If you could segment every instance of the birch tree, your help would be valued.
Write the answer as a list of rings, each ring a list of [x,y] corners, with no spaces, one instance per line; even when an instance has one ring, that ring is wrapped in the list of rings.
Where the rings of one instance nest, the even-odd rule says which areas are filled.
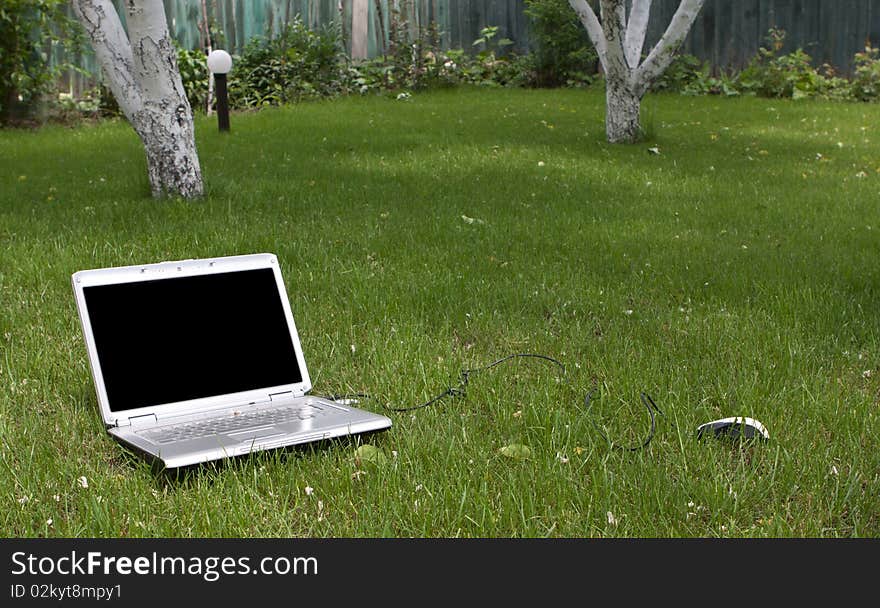
[[[191,109],[183,87],[177,63],[177,54],[169,33],[162,0],[125,0],[127,35],[112,0],[71,0],[74,13],[88,34],[107,83],[122,111],[141,139],[145,148],[150,185],[153,196],[177,195],[189,198],[201,195],[203,190],[202,178],[194,138],[194,129]]]
[[[686,37],[705,0],[682,0],[662,37],[643,60],[643,53],[652,0],[632,0],[627,14],[627,0],[600,0],[600,19],[586,0],[568,0],[578,15],[597,51],[606,80],[606,135],[609,143],[636,142],[641,135],[640,114],[641,99],[650,87],[667,68]]]

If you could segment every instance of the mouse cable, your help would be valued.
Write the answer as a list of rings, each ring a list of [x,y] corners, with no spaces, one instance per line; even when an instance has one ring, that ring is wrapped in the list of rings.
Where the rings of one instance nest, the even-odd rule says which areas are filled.
[[[608,437],[599,425],[588,416],[588,419],[593,427],[609,445],[613,449],[618,449],[626,451],[638,451],[647,447],[654,437],[656,430],[656,419],[655,412],[659,415],[663,415],[663,413],[648,394],[641,392],[640,396],[650,418],[650,429],[646,437],[640,445],[630,446],[623,446],[612,441]],[[596,388],[589,390],[585,397],[585,414],[589,415],[589,411],[592,405],[591,400]]]
[[[562,375],[566,376],[566,369],[563,363],[552,357],[545,355],[530,353],[515,353],[496,360],[489,364],[481,367],[462,369],[459,376],[459,381],[457,385],[451,386],[439,394],[425,402],[414,406],[404,407],[393,407],[383,403],[385,410],[397,413],[408,412],[426,408],[448,397],[453,398],[466,396],[466,389],[473,374],[489,370],[514,359],[533,359],[546,361],[556,366],[562,371]],[[650,417],[650,428],[646,437],[640,445],[628,447],[617,444],[610,440],[605,432],[588,416],[591,424],[604,440],[614,449],[620,449],[628,451],[636,451],[646,448],[652,440],[656,431],[656,419],[655,414],[664,415],[648,393],[641,392],[640,397]],[[371,395],[363,393],[351,393],[327,395],[323,397],[343,404],[352,405],[360,399],[373,399]],[[585,412],[587,416],[592,406],[591,400],[596,389],[592,388],[585,396]]]
[[[502,358],[482,367],[466,369],[462,369],[460,373],[458,385],[450,387],[435,397],[424,403],[414,406],[398,408],[392,407],[386,405],[385,408],[394,412],[403,412],[412,411],[428,407],[446,397],[463,397],[466,393],[466,388],[469,382],[471,375],[477,373],[489,370],[503,363],[520,358],[527,358],[543,360],[547,361],[557,366],[561,369],[563,377],[566,373],[566,368],[560,361],[551,357],[545,355],[528,353],[515,353]]]
[[[425,402],[418,405],[406,407],[393,407],[383,403],[383,407],[387,410],[400,413],[426,408],[447,397],[463,397],[466,393],[466,388],[470,380],[470,375],[491,369],[501,364],[514,359],[525,358],[545,360],[557,366],[561,369],[563,377],[566,373],[566,368],[560,361],[546,355],[527,353],[515,353],[492,362],[484,367],[461,369],[459,376],[459,383],[455,386],[451,386],[436,396]],[[329,395],[323,397],[345,404],[355,404],[357,399],[371,399],[370,395],[362,393],[350,393],[352,394]]]

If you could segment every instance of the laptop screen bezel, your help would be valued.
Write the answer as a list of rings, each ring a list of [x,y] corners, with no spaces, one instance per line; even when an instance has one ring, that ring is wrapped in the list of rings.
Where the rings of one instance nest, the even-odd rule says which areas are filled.
[[[159,418],[175,415],[183,415],[268,400],[270,394],[291,392],[295,396],[304,395],[311,387],[311,383],[277,257],[272,254],[256,254],[197,260],[175,261],[143,265],[80,271],[71,277],[100,410],[104,423],[109,426],[124,425],[132,418],[154,414]],[[258,389],[116,411],[111,411],[84,292],[86,287],[180,278],[261,269],[272,269],[293,345],[302,380],[296,383],[262,387]],[[159,382],[161,378],[145,377],[143,382]]]

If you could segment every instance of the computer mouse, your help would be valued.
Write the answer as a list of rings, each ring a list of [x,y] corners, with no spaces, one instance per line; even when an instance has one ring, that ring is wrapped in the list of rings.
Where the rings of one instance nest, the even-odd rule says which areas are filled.
[[[765,427],[757,420],[747,417],[729,417],[705,423],[699,426],[697,430],[697,438],[700,439],[705,435],[710,434],[717,438],[725,437],[730,438],[741,438],[750,439],[755,438],[769,440],[770,436]]]

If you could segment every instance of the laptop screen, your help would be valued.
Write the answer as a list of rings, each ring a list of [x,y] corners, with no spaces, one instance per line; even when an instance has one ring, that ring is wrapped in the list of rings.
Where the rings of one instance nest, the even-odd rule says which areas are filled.
[[[87,287],[83,290],[111,412],[302,382],[302,377],[273,270],[267,268],[216,274]]]

